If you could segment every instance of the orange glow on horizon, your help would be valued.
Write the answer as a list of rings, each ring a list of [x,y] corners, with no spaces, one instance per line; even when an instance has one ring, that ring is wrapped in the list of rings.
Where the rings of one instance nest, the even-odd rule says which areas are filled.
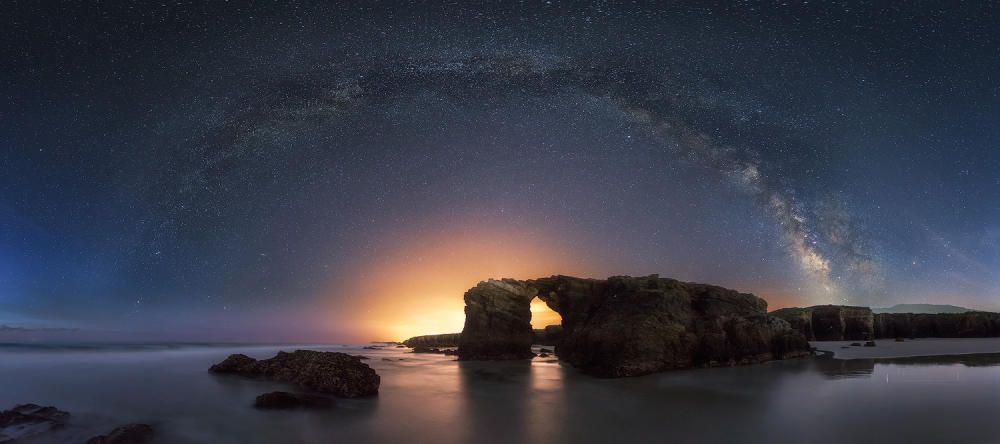
[[[331,317],[341,322],[346,318],[358,332],[358,340],[401,340],[418,335],[461,332],[464,324],[464,292],[479,282],[491,278],[510,278],[527,279],[559,274],[593,276],[595,268],[584,262],[586,249],[537,232],[525,233],[510,229],[481,226],[471,229],[464,225],[454,230],[441,229],[429,235],[418,233],[397,245],[383,257],[377,257],[355,270],[348,270],[349,282],[333,284],[328,293],[339,292],[355,295],[353,303],[336,302],[340,305],[328,307]],[[537,299],[532,311],[538,315],[532,323],[537,328],[560,323],[559,316]],[[331,297],[332,302],[341,299]]]

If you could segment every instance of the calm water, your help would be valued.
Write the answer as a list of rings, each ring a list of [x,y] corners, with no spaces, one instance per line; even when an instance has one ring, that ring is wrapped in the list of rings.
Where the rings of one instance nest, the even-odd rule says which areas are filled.
[[[372,356],[369,362],[383,378],[378,398],[338,401],[337,407],[328,411],[257,411],[250,406],[258,393],[289,388],[281,384],[208,374],[206,367],[237,351],[262,359],[288,347],[214,347],[182,346],[120,349],[46,349],[0,347],[0,407],[29,402],[55,406],[73,413],[72,425],[60,437],[63,442],[76,442],[128,422],[147,422],[158,430],[158,443],[334,443],[339,442],[424,443],[791,442],[1000,442],[1000,358],[912,359],[898,362],[846,361],[819,358],[746,367],[680,371],[637,378],[606,380],[591,378],[552,361],[460,363],[447,356],[410,354],[398,349],[364,350],[357,347],[308,347]]]

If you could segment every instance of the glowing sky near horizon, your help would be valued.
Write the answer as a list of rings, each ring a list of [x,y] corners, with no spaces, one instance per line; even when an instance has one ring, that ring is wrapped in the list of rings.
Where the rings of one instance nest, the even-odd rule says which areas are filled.
[[[0,323],[146,333],[155,338],[356,341],[458,331],[462,323],[462,293],[481,279],[566,274],[594,277],[653,274],[720,285],[764,296],[771,308],[829,303],[881,306],[929,302],[1000,311],[1000,110],[995,72],[1000,72],[1000,32],[989,19],[1000,13],[992,3],[921,5],[731,3],[695,7],[548,3],[511,6],[404,5],[364,2],[268,5],[170,2],[149,6],[120,3],[93,5],[39,1],[0,4],[0,216]]]

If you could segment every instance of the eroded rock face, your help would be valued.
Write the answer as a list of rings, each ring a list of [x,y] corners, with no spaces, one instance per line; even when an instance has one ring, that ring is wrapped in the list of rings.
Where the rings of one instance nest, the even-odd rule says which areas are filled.
[[[881,313],[875,315],[875,337],[882,338],[915,338],[934,337],[955,338],[996,337],[1000,336],[1000,314],[989,312],[968,312],[964,313],[919,314],[901,313]]]
[[[647,277],[616,276],[603,281],[560,276],[530,281],[539,291],[539,296],[563,316],[563,337],[556,352],[561,359],[592,374],[610,377],[631,376],[684,367],[742,364],[805,355],[808,351],[808,341],[784,321],[767,315],[766,302],[756,296],[715,286],[677,281],[652,275]]]
[[[317,392],[328,393],[341,397],[352,398],[377,394],[381,377],[358,357],[343,353],[297,350],[291,353],[279,352],[273,359],[256,360],[247,356],[237,354],[231,355],[223,361],[212,366],[209,371],[216,373],[227,373],[262,377],[278,381],[292,383]]]
[[[1000,337],[1000,313],[984,312],[944,313],[937,314],[887,313],[872,314],[870,308],[826,305],[803,308],[791,308],[776,310],[771,314],[785,320],[811,340],[826,341],[880,339],[938,337],[946,338]]]
[[[535,288],[523,282],[511,279],[495,280],[481,282],[475,287],[467,291],[464,296],[466,317],[463,331],[460,336],[458,354],[460,360],[488,360],[521,359],[534,357],[530,350],[534,337],[531,325],[530,303],[537,292]]]
[[[86,444],[145,444],[151,442],[153,435],[153,430],[151,426],[144,424],[130,424],[128,425],[116,428],[106,435],[102,435],[94,437],[88,440]]]
[[[403,344],[408,347],[414,348],[419,347],[457,347],[461,333],[452,333],[448,334],[443,334],[416,336],[403,341]]]
[[[562,317],[562,333],[556,352],[559,358],[592,374],[611,377],[640,375],[669,369],[703,365],[726,365],[755,362],[804,355],[809,351],[806,339],[782,320],[767,315],[765,301],[755,296],[714,286],[682,282],[653,276],[637,278],[622,276],[601,280],[557,276],[520,282],[512,280],[483,282],[466,293],[466,322],[459,350],[461,359],[527,358],[531,356],[530,302],[535,294]]]
[[[65,426],[71,414],[51,406],[45,407],[33,404],[22,404],[8,410],[0,411],[0,443],[10,442],[39,435]]]
[[[784,319],[796,330],[806,336],[809,340],[826,341],[855,340],[863,340],[872,338],[874,333],[874,316],[870,308],[862,307],[831,305],[822,305],[804,308],[789,308],[777,310],[771,313],[774,316]]]

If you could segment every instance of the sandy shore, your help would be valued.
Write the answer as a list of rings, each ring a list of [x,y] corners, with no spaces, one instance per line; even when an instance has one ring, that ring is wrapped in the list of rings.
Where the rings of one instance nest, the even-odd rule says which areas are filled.
[[[836,359],[861,359],[951,355],[966,354],[1000,353],[1000,338],[922,338],[897,342],[892,339],[882,339],[876,341],[877,347],[866,347],[850,346],[851,343],[865,341],[814,341],[810,343],[819,350],[833,352]]]

